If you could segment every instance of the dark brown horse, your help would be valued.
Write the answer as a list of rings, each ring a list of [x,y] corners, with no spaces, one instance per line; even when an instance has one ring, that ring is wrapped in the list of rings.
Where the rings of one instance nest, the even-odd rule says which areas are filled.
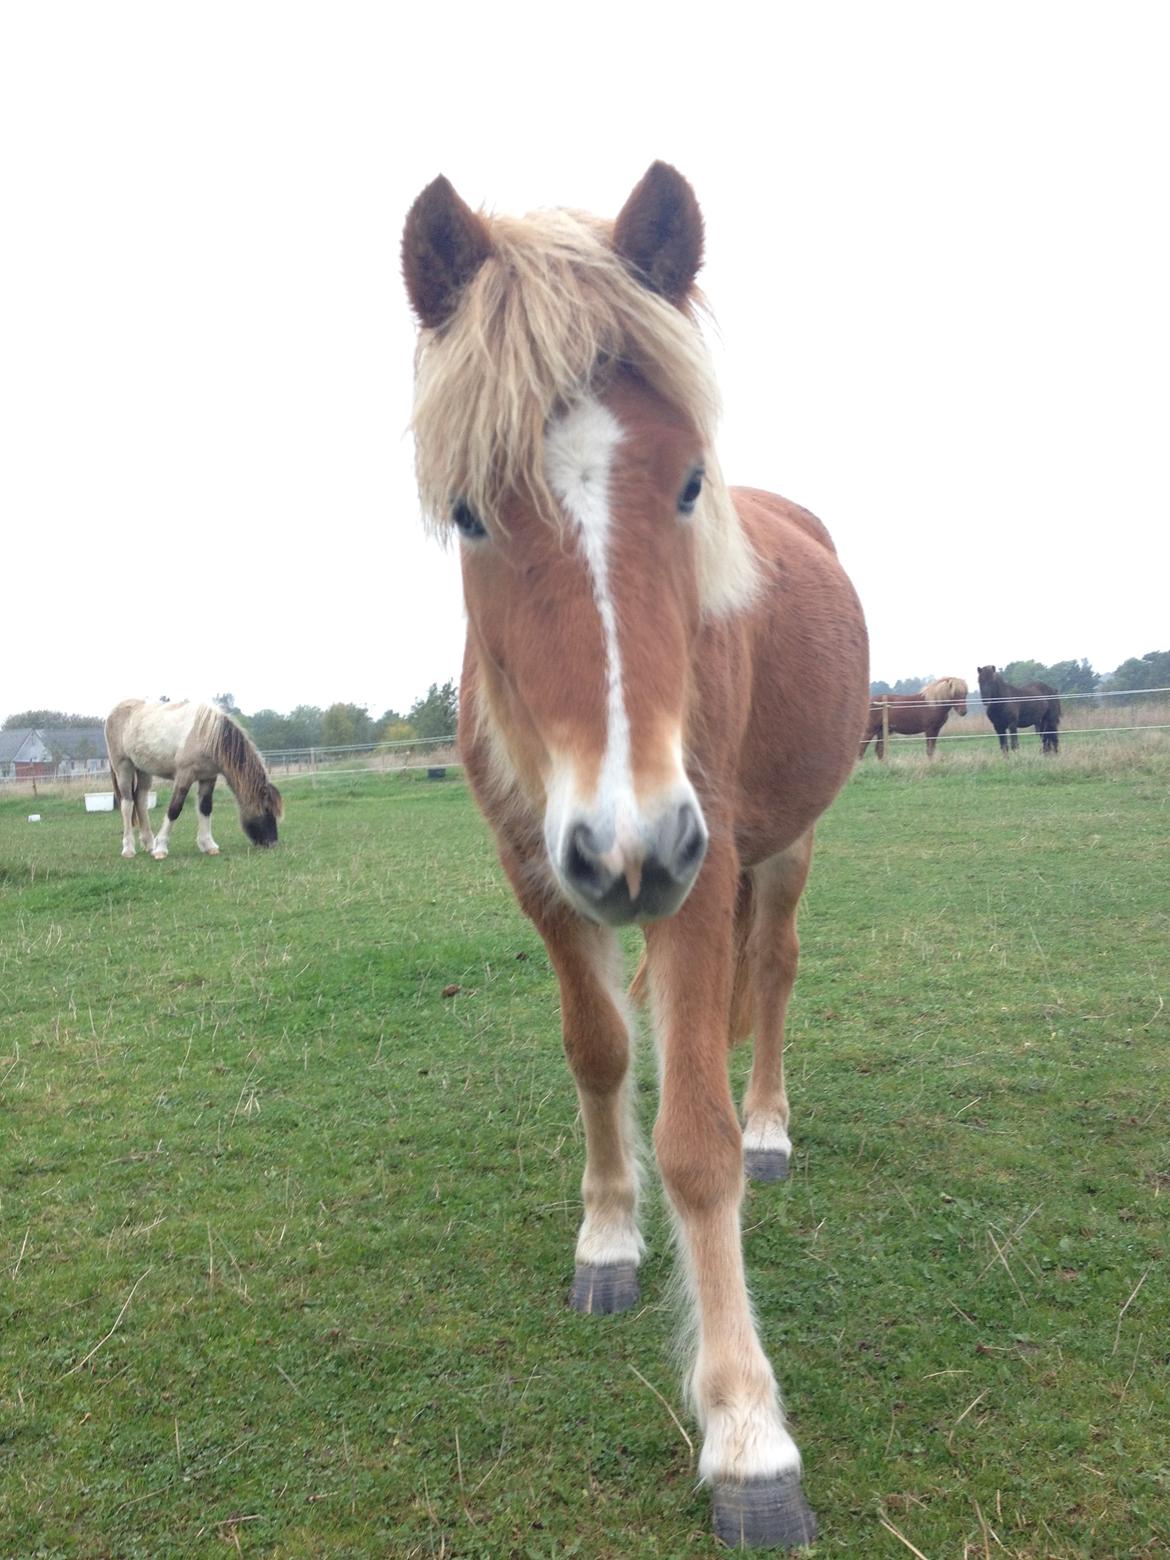
[[[782,1063],[784,1017],[797,966],[796,908],[810,867],[814,824],[850,773],[867,700],[867,644],[861,609],[822,524],[779,496],[725,486],[712,448],[718,394],[696,319],[704,224],[689,184],[663,163],[653,165],[613,223],[558,210],[519,220],[473,212],[443,178],[424,189],[408,217],[403,246],[405,281],[422,329],[416,363],[414,430],[421,499],[433,525],[459,541],[468,625],[458,725],[468,775],[522,909],[538,927],[560,982],[564,1050],[576,1082],[587,1148],[571,1307],[595,1314],[635,1305],[642,1248],[630,1062],[630,1022],[616,928],[634,923],[646,932],[640,987],[650,998],[662,1066],[655,1153],[674,1215],[695,1325],[690,1394],[704,1434],[698,1475],[713,1488],[715,1530],[729,1545],[809,1543],[815,1530],[801,1490],[800,1461],[749,1303],[739,1225],[745,1173],[776,1180],[787,1172],[789,1112]],[[755,1031],[755,1054],[740,1127],[727,1073],[729,1041]]]
[[[933,755],[939,733],[953,709],[960,715],[966,715],[968,686],[965,681],[956,677],[944,677],[929,683],[917,693],[880,695],[871,700],[867,725],[863,734],[860,753],[863,757],[870,741],[876,739],[875,751],[878,758],[884,758],[885,730],[904,735],[925,735],[928,757]]]
[[[997,732],[1001,749],[1006,756],[1010,748],[1018,749],[1018,728],[1033,726],[1041,737],[1043,752],[1056,754],[1059,748],[1058,729],[1062,713],[1060,700],[1055,689],[1043,682],[1035,682],[1019,687],[1008,684],[993,664],[977,668],[980,689],[988,718]]]

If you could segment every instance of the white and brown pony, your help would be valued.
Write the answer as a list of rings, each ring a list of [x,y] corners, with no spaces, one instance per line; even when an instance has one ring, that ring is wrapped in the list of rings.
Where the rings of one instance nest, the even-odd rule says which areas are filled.
[[[458,727],[467,772],[521,906],[539,929],[560,982],[564,1048],[577,1085],[587,1147],[571,1306],[582,1312],[616,1312],[636,1303],[642,1250],[630,1077],[631,1025],[615,928],[638,922],[646,937],[637,986],[652,999],[662,1092],[653,1145],[677,1226],[697,1331],[690,1392],[704,1436],[699,1473],[713,1488],[715,1531],[732,1545],[806,1543],[815,1531],[772,1368],[759,1340],[747,1292],[739,1226],[745,1167],[763,1180],[786,1174],[790,1148],[781,1041],[797,961],[796,908],[810,866],[814,824],[850,772],[867,702],[867,639],[860,606],[823,527],[810,513],[770,493],[725,487],[712,446],[718,396],[696,319],[703,222],[690,185],[668,165],[654,163],[613,223],[557,210],[518,220],[474,213],[442,177],[423,190],[408,215],[403,244],[405,282],[420,324],[413,428],[421,499],[432,525],[459,536],[468,624]],[[728,1080],[728,1042],[755,1030],[755,1055],[740,1127]]]
[[[929,683],[915,694],[881,694],[871,700],[867,722],[863,732],[859,756],[863,757],[870,740],[875,740],[875,751],[878,758],[885,757],[884,731],[906,735],[925,735],[928,756],[933,756],[939,733],[952,711],[961,716],[966,716],[968,685],[962,678],[944,676]]]
[[[169,704],[126,699],[115,706],[107,718],[105,729],[115,798],[123,817],[123,857],[135,856],[133,832],[136,823],[143,847],[159,860],[166,858],[171,827],[180,814],[192,783],[199,783],[197,843],[200,851],[214,855],[220,850],[211,833],[212,793],[221,772],[236,797],[242,829],[254,844],[265,847],[277,843],[277,824],[283,812],[282,800],[249,736],[225,713],[211,704],[182,701]],[[147,811],[147,799],[152,775],[174,780],[166,817],[157,837],[153,836]]]

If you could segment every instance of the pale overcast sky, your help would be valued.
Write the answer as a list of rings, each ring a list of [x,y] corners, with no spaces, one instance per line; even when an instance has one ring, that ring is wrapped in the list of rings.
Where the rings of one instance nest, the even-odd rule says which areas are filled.
[[[558,203],[613,215],[653,158],[671,161],[693,182],[708,223],[707,292],[718,322],[717,359],[726,402],[720,453],[728,479],[775,489],[813,509],[829,525],[869,614],[874,677],[974,672],[977,662],[1088,656],[1099,670],[1170,643],[1168,510],[1170,57],[1165,7],[1128,4],[590,5],[159,4],[7,5],[0,9],[0,543],[3,588],[0,714],[41,705],[101,713],[124,695],[234,693],[244,710],[343,700],[404,708],[431,682],[457,675],[463,624],[456,567],[419,528],[408,427],[413,334],[397,260],[403,215],[417,191],[442,170],[470,203],[515,212]]]

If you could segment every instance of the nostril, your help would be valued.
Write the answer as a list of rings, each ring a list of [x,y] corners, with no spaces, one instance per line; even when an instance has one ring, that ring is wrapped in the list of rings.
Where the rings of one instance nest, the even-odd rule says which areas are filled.
[[[681,878],[692,874],[697,868],[705,852],[706,838],[702,823],[695,808],[689,803],[682,808],[676,836],[676,845],[673,863],[675,874]]]
[[[602,893],[607,885],[609,875],[604,873],[600,863],[597,839],[586,824],[577,824],[571,831],[565,858],[565,873],[579,889],[596,894]]]

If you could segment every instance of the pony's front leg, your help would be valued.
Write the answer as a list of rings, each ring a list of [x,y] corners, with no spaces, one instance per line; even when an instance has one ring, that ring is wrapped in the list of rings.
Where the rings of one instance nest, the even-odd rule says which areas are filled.
[[[757,1335],[746,1287],[739,1218],[744,1181],[741,1136],[726,1068],[732,949],[731,929],[738,868],[728,847],[710,853],[690,898],[674,918],[651,927],[647,933],[648,966],[662,1061],[662,1097],[654,1138],[663,1181],[675,1214],[697,1322],[697,1354],[691,1379],[692,1402],[704,1436],[698,1472],[712,1486],[714,1527],[719,1538],[733,1547],[792,1546],[813,1541],[816,1525],[802,1493],[800,1454],[784,1423],[775,1376]]]
[[[758,865],[752,872],[755,912],[751,939],[748,945],[754,1021],[753,1065],[744,1097],[744,1161],[748,1177],[762,1182],[786,1178],[791,1154],[788,1099],[785,1085],[783,1059],[786,1012],[798,969],[797,908],[811,865],[813,838],[811,830],[787,850]]]
[[[213,794],[217,778],[207,780],[201,779],[198,783],[198,808],[197,843],[199,851],[216,856],[220,849],[211,834],[211,818],[213,803]]]
[[[629,1078],[630,1020],[623,982],[621,948],[613,931],[588,922],[567,908],[531,896],[520,872],[514,877],[525,908],[537,925],[557,974],[560,987],[564,1049],[577,1089],[585,1135],[586,1159],[582,1188],[584,1214],[576,1245],[575,1274],[568,1304],[580,1312],[612,1313],[624,1310],[638,1302],[637,1268],[645,1247],[636,1222],[639,1182]]]
[[[169,837],[171,829],[181,812],[194,777],[176,775],[172,792],[164,821],[155,839],[152,854],[155,860],[161,860],[167,857],[169,849]]]

